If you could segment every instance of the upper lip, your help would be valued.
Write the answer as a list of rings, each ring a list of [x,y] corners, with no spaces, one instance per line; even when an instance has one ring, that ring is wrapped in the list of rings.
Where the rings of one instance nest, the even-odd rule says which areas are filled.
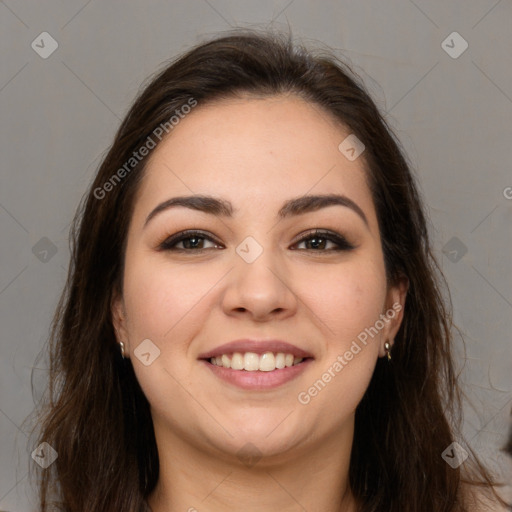
[[[295,357],[306,358],[313,358],[312,354],[288,342],[280,340],[265,340],[243,339],[239,339],[221,345],[199,355],[197,359],[209,359],[213,357],[219,357],[224,354],[252,352],[260,355],[267,352],[291,354]]]

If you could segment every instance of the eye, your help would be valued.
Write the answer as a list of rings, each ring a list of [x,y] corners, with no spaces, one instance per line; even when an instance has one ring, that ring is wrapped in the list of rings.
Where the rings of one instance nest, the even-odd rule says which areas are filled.
[[[199,252],[206,249],[210,249],[212,247],[204,247],[204,241],[208,241],[212,242],[218,246],[217,242],[212,238],[200,231],[192,230],[187,230],[182,232],[177,233],[166,239],[158,246],[159,250],[168,251],[172,251],[191,252],[192,249],[195,252]],[[184,245],[181,247],[176,247],[180,244]]]
[[[296,245],[299,245],[303,243],[308,243],[311,248],[301,249],[302,250],[312,250],[316,252],[347,251],[355,249],[355,246],[350,243],[341,235],[329,231],[316,229],[301,238]],[[326,246],[329,242],[334,245],[334,247],[326,250]]]
[[[217,247],[221,245],[211,237],[200,231],[194,230],[188,230],[174,234],[159,244],[158,249],[164,251],[195,252],[199,252]],[[301,250],[310,250],[316,252],[349,251],[356,247],[350,243],[341,235],[329,231],[316,229],[303,236],[294,246],[306,243],[311,246]],[[213,245],[212,247],[204,247],[205,241],[210,241]],[[335,246],[328,249],[325,247],[330,243]],[[181,248],[178,244],[182,244]]]

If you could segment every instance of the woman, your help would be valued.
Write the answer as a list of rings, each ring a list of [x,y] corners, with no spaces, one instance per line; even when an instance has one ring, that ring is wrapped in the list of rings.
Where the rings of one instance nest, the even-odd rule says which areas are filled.
[[[458,444],[459,394],[452,361],[449,309],[442,303],[439,273],[432,253],[420,197],[400,147],[358,78],[336,58],[295,47],[282,36],[244,32],[218,38],[192,49],[161,72],[139,96],[123,122],[75,220],[71,268],[52,331],[50,399],[41,416],[40,442],[47,442],[59,456],[42,474],[40,498],[43,512],[56,502],[66,511],[151,511],[288,510],[364,512],[459,512],[500,509],[491,478],[467,445]]]

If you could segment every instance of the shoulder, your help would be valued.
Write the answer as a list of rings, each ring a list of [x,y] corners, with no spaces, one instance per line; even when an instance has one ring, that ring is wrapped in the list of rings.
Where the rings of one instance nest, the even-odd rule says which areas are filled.
[[[473,486],[465,486],[464,489],[465,498],[470,510],[477,512],[511,512],[511,508],[501,504],[490,488],[484,488]],[[501,492],[497,489],[494,490],[501,498],[510,503],[510,492]]]

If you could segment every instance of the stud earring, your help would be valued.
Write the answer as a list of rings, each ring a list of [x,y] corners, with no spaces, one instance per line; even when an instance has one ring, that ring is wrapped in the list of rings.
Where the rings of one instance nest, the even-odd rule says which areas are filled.
[[[391,360],[391,347],[390,343],[386,341],[384,345],[384,347],[386,351],[388,362]]]
[[[125,347],[124,342],[120,341],[122,342],[119,342],[122,358],[125,359]]]

